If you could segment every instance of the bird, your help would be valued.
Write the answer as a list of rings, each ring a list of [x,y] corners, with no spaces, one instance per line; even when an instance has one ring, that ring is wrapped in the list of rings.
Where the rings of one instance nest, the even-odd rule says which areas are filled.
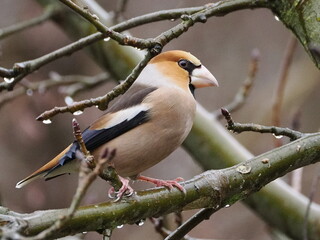
[[[163,186],[171,189],[175,187],[184,192],[184,188],[179,182],[181,178],[173,180],[162,180],[144,176],[140,174],[164,159],[180,146],[191,130],[196,110],[196,101],[194,95],[194,89],[212,86],[218,86],[218,81],[200,61],[200,60],[188,52],[180,50],[172,50],[163,52],[152,58],[128,90],[122,96],[115,100],[114,104],[107,109],[105,113],[82,132],[82,137],[86,147],[96,160],[100,157],[104,149],[116,149],[116,154],[112,160],[115,169],[123,184],[121,189],[116,193],[121,196],[128,190],[133,191],[129,184],[129,179],[134,179],[151,182],[158,186]],[[48,180],[61,175],[79,171],[79,163],[76,152],[80,150],[79,142],[73,141],[68,147],[46,164],[27,177],[17,183],[15,188],[20,188],[41,177]]]

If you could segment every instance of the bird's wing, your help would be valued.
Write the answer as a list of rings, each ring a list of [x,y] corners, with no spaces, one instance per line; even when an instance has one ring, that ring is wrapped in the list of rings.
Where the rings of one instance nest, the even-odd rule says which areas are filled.
[[[140,125],[149,121],[149,105],[143,104],[143,100],[151,93],[158,89],[154,87],[141,87],[139,88],[131,89],[116,102],[113,106],[109,108],[107,112],[96,121],[81,134],[88,150],[92,151],[102,145]],[[17,184],[16,187],[20,188],[30,182],[37,177],[43,176],[47,180],[51,179],[55,177],[72,171],[75,167],[66,168],[62,170],[60,167],[66,165],[74,159],[76,152],[80,147],[76,141],[69,145],[66,149],[45,165]]]
[[[88,150],[91,151],[132,129],[150,120],[149,119],[148,110],[149,112],[149,106],[143,104],[144,98],[157,89],[153,87],[147,88],[143,87],[142,89],[132,89],[113,105],[109,110],[82,133],[83,140]],[[75,141],[64,155],[59,159],[59,165],[64,165],[69,161],[75,159],[75,154],[79,147],[77,142]]]

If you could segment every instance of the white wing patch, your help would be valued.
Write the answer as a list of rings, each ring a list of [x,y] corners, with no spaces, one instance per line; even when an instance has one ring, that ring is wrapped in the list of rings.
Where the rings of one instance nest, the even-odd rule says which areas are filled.
[[[113,127],[122,122],[126,120],[128,120],[128,121],[132,119],[140,113],[140,112],[149,110],[150,108],[151,107],[146,104],[141,104],[113,113],[112,114],[112,118],[101,128],[107,129]]]

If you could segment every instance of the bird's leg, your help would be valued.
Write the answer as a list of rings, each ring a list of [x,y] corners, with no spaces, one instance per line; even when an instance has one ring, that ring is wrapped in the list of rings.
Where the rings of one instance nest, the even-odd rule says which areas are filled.
[[[186,191],[184,187],[177,181],[184,181],[184,179],[180,177],[177,178],[173,180],[167,180],[157,179],[140,175],[136,178],[138,180],[150,182],[156,185],[157,187],[162,186],[163,186],[169,189],[170,191],[174,187],[178,188],[181,192],[185,193]]]
[[[134,192],[133,188],[129,185],[129,180],[120,176],[118,176],[122,184],[121,188],[117,191],[116,192],[114,187],[109,188],[108,195],[110,198],[114,198],[116,202],[117,201],[120,200],[124,195],[127,196],[131,196]]]
[[[114,164],[112,160],[116,154],[116,149],[114,149],[110,152],[107,147],[101,156],[101,159],[108,158],[107,162],[107,166],[100,172],[99,176],[103,179],[109,182],[112,186],[108,191],[108,196],[116,201],[120,200],[124,195],[127,196],[131,196],[134,192],[134,190],[130,187],[129,182],[129,180],[118,175],[115,168]]]

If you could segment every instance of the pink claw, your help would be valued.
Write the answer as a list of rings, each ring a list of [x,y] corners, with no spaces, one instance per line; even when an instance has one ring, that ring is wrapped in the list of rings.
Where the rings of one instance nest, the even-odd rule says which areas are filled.
[[[121,179],[122,185],[118,192],[114,190],[114,187],[112,187],[108,190],[108,194],[109,198],[115,199],[114,201],[116,202],[120,200],[123,196],[131,196],[134,192],[133,188],[129,185],[129,180],[120,176],[119,175],[120,181]]]
[[[170,190],[174,189],[172,188],[174,187],[178,188],[181,192],[186,193],[186,191],[184,187],[180,184],[179,185],[178,181],[184,181],[184,179],[180,177],[173,180],[164,180],[152,178],[140,175],[136,178],[139,180],[150,182],[154,184],[158,187],[163,186],[169,189]]]

